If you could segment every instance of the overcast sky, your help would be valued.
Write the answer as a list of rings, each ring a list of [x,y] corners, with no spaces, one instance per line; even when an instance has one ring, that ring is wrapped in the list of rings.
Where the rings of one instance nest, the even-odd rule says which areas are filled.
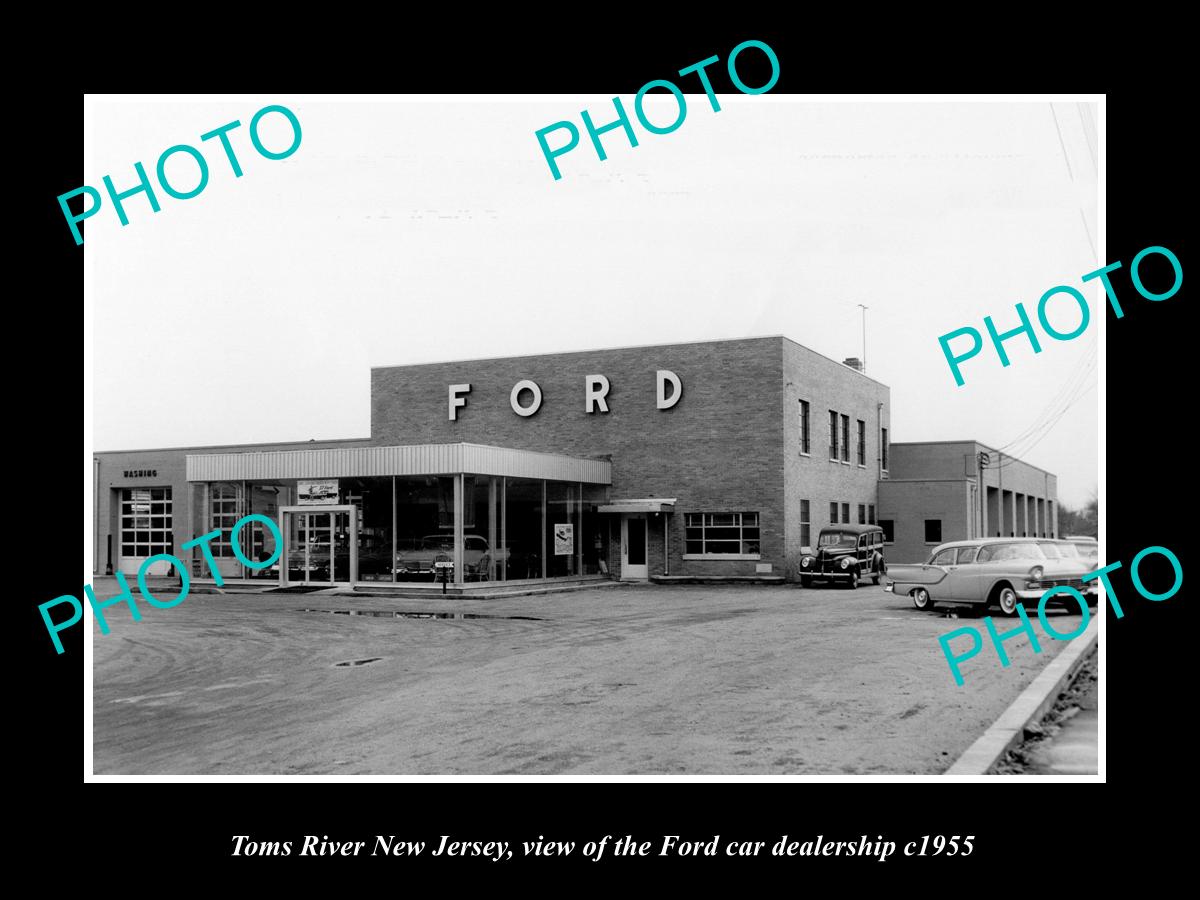
[[[713,114],[704,95],[689,95],[687,120],[671,135],[650,135],[635,123],[640,145],[632,149],[619,130],[603,136],[609,159],[599,161],[587,140],[558,160],[564,177],[552,179],[534,131],[589,108],[597,124],[611,120],[611,97],[333,101],[279,94],[215,100],[90,98],[85,105],[85,178],[100,190],[107,173],[119,190],[135,186],[134,161],[152,173],[160,152],[177,143],[202,147],[212,171],[207,189],[187,202],[158,193],[162,211],[153,215],[143,195],[125,201],[131,225],[121,228],[109,202],[85,226],[86,303],[92,320],[94,446],[98,450],[368,436],[370,366],[781,334],[837,360],[862,354],[860,302],[868,305],[868,374],[891,386],[893,441],[975,439],[1000,447],[1016,440],[1058,396],[1077,399],[1050,430],[1036,429],[1012,449],[1056,475],[1066,504],[1081,505],[1097,487],[1096,319],[1104,300],[1079,277],[1099,266],[1093,106],[1071,103],[817,103],[780,96],[720,96],[722,111]],[[965,387],[955,386],[937,336],[992,315],[1002,330],[1018,324],[1014,304],[1023,300],[1033,319],[1040,294],[1058,283],[1080,288],[1093,306],[1093,325],[1076,341],[1042,339],[1043,352],[1035,356],[1024,337],[1007,342],[1013,365],[1003,369],[990,349],[964,365]],[[265,160],[249,144],[252,113],[271,103],[292,108],[304,129],[300,149],[285,161]],[[236,118],[244,124],[229,135],[245,175],[234,178],[218,144],[198,137]],[[284,118],[272,114],[261,123],[264,145],[282,150],[291,138]],[[184,190],[195,184],[195,166],[180,153],[166,171]],[[646,104],[651,121],[669,123],[676,108],[670,96]],[[1067,332],[1079,318],[1065,301],[1050,320]]]

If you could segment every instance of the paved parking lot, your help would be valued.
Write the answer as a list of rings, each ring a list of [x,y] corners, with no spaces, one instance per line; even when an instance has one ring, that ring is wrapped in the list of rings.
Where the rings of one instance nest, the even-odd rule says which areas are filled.
[[[1004,670],[990,649],[964,665],[965,687],[956,687],[936,640],[939,634],[976,621],[920,612],[877,586],[853,590],[747,586],[630,586],[500,600],[405,600],[312,594],[191,595],[173,610],[143,607],[144,621],[133,624],[120,606],[109,609],[110,635],[94,634],[94,767],[96,774],[585,774],[704,774],[941,773],[991,723],[1065,644],[1044,638],[1036,656],[1024,637],[1005,642],[1013,664]],[[303,609],[452,612],[515,618],[419,619],[307,612]],[[1069,633],[1079,618],[1062,612],[1055,627]],[[117,593],[111,579],[98,579],[99,598]],[[355,667],[336,663],[375,658]]]

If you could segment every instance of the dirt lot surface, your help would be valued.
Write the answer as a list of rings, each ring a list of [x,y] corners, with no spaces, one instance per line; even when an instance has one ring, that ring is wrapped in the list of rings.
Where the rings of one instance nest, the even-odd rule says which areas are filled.
[[[953,629],[983,622],[920,612],[877,586],[852,590],[749,586],[628,586],[501,600],[407,600],[323,594],[193,595],[167,611],[143,605],[143,622],[133,624],[123,606],[109,608],[110,635],[94,634],[94,767],[96,774],[696,774],[939,773],[949,766],[1066,644],[1040,636],[1044,652],[1034,656],[1024,635],[1004,643],[1013,665],[1003,669],[985,636],[984,652],[963,665],[965,686],[956,688],[936,637]],[[511,618],[395,618],[391,611],[454,612]],[[389,612],[386,617],[305,612],[304,608]],[[1059,631],[1072,631],[1079,617],[1055,612]],[[112,579],[97,579],[98,598],[118,593]],[[353,667],[336,663],[379,658]]]

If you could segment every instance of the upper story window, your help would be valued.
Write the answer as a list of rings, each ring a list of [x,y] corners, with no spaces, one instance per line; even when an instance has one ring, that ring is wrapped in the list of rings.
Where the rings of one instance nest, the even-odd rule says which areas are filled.
[[[848,463],[850,459],[850,419],[848,415],[843,414],[841,417],[841,460]]]
[[[835,462],[838,458],[838,416],[837,411],[829,410],[829,459]]]
[[[810,405],[808,401],[803,400],[799,400],[799,412],[800,420],[799,424],[800,432],[800,453],[807,455],[810,453]]]
[[[865,467],[866,463],[866,453],[865,422],[862,420],[857,420],[857,465]]]
[[[881,428],[881,465],[883,470],[887,471],[889,467],[889,451],[888,428]]]

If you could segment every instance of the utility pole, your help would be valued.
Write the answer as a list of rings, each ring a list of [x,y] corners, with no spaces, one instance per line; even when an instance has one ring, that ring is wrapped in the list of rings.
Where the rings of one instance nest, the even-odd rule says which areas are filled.
[[[981,537],[986,537],[985,530],[985,518],[986,488],[984,482],[984,471],[990,464],[990,456],[987,452],[981,451],[977,455],[978,488],[979,494],[979,530],[978,535]]]
[[[866,371],[867,358],[866,349],[866,312],[869,307],[859,302],[858,306],[862,308],[862,330],[863,352],[862,356],[863,372],[865,375]]]

